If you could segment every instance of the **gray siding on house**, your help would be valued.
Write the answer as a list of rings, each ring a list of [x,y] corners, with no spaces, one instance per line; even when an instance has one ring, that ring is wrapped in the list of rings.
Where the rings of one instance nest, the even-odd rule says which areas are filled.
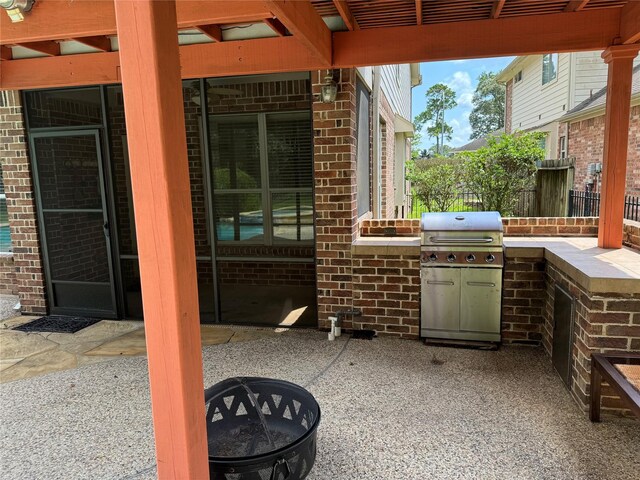
[[[400,65],[384,65],[380,67],[381,77],[381,88],[395,113],[410,121],[412,120],[411,115],[411,73],[409,64],[402,64]],[[358,67],[357,70],[365,84],[372,89],[372,83],[373,67]]]

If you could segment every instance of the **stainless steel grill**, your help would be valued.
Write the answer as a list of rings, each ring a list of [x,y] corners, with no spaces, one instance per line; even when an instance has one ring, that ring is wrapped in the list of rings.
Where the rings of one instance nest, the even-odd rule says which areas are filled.
[[[427,338],[454,340],[500,342],[502,271],[504,264],[502,222],[499,212],[464,212],[460,213],[423,213],[421,224],[422,235],[421,242],[421,336]]]

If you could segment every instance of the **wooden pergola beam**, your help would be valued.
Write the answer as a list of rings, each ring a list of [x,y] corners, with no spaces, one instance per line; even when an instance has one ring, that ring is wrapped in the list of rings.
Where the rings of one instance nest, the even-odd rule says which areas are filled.
[[[582,10],[589,2],[589,0],[570,0],[564,10],[566,12],[573,12]]]
[[[157,462],[158,479],[207,479],[209,474],[201,346],[195,249],[186,137],[175,5],[175,0],[116,0],[115,6],[119,42],[128,148],[141,282],[150,387]]]
[[[607,91],[604,136],[602,184],[600,202],[600,214],[598,232],[598,247],[603,248],[621,248],[623,240],[623,231],[627,158],[629,136],[630,106],[632,83],[633,59],[637,56],[640,45],[618,45],[607,48],[601,56],[608,65]]]
[[[400,63],[408,63],[496,56],[539,54],[551,51],[560,52],[602,50],[613,44],[615,38],[619,35],[620,9],[607,9],[603,11],[588,11],[544,16],[544,21],[529,22],[530,17],[508,18],[497,20],[482,20],[457,24],[412,26],[333,33],[334,56],[333,68]],[[180,46],[182,78],[216,77],[236,75],[313,70],[328,67],[292,36],[252,40]],[[0,72],[0,89],[20,89],[103,84],[120,82],[118,52],[109,52],[5,61]]]
[[[110,39],[106,36],[93,36],[89,37],[81,37],[71,39],[88,46],[102,51],[107,52],[111,51],[111,43]]]
[[[640,42],[640,1],[632,1],[622,8],[620,26],[620,35],[621,43],[626,44],[630,44]]]
[[[68,0],[48,1],[36,1],[24,22],[12,23],[7,15],[0,15],[0,44],[12,44],[48,40],[55,40],[93,36],[116,35],[116,21],[113,0]],[[263,19],[272,16],[264,1],[250,0],[235,1],[231,0],[222,1],[214,0],[206,1],[180,0],[177,4],[177,24],[179,29],[192,28],[197,25],[227,24],[254,21],[259,22]]]
[[[266,2],[272,13],[280,20],[299,42],[300,42],[311,52],[325,65],[330,66],[332,59],[332,36],[331,32],[324,22],[322,18],[308,0],[267,0]]]
[[[16,45],[51,56],[56,56],[60,55],[60,44],[54,41],[37,41],[39,42],[20,43]]]
[[[267,18],[262,21],[271,28],[277,35],[282,36],[282,37],[287,35],[287,30],[286,28],[278,19],[274,18]]]
[[[357,21],[352,13],[347,1],[345,0],[332,0],[337,10],[344,22],[348,29],[351,31],[359,29],[359,26]]]
[[[202,33],[212,40],[216,42],[223,42],[221,27],[217,25],[197,25],[193,27]]]
[[[374,29],[367,29],[350,32],[335,32],[333,36],[334,56],[334,67],[345,67],[480,58],[496,56],[513,56],[539,54],[551,52],[566,52],[604,49],[613,44],[619,33],[620,9],[606,9],[601,11],[587,10],[581,12],[552,14],[537,17],[539,21],[532,21],[533,16],[512,17],[495,20],[490,19],[453,23]]]
[[[417,0],[415,1],[416,7],[416,24],[418,25],[422,25],[423,21],[422,6],[422,0]]]
[[[8,61],[12,59],[12,49],[6,46],[0,46],[0,60],[4,61]]]
[[[495,19],[499,18],[499,17],[504,6],[506,0],[495,0],[493,4],[491,13],[490,18]]]

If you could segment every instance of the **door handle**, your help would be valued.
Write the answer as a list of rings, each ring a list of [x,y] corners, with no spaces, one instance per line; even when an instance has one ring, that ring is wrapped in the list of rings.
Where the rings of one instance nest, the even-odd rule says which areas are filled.
[[[428,279],[427,284],[434,285],[451,285],[451,286],[455,284],[453,281],[429,281]]]
[[[103,224],[103,229],[105,237],[110,238],[110,232],[109,223],[108,221]]]
[[[496,285],[495,283],[491,282],[467,282],[467,285],[472,286],[480,286],[495,287]]]

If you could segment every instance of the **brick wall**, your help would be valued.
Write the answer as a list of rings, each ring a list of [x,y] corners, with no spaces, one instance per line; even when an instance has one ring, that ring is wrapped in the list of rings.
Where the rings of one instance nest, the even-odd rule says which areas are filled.
[[[362,310],[362,317],[354,318],[354,329],[373,329],[381,335],[392,335],[407,338],[419,338],[420,294],[420,265],[419,258],[414,255],[359,255],[352,258],[353,271],[353,306]]]
[[[312,71],[314,150],[317,278],[318,315],[320,329],[330,327],[327,317],[340,310],[353,308],[352,296],[351,244],[357,236],[356,175],[356,103],[355,90],[356,74],[355,69],[345,69],[341,71],[336,101],[332,103],[322,103],[317,100],[324,80],[324,71]]]
[[[629,220],[625,220],[623,226],[623,244],[628,247],[633,249],[640,250],[640,222],[637,222]]]
[[[602,162],[604,139],[604,114],[593,118],[573,122],[569,124],[568,145],[568,155],[576,158],[574,188],[580,190],[584,190],[587,182],[594,178],[587,175],[587,167],[589,163]],[[627,163],[626,194],[636,196],[640,195],[640,106],[633,106],[631,110]]]
[[[395,116],[391,107],[385,95],[381,89],[380,102],[380,110],[382,138],[381,139],[382,146],[381,157],[382,161],[381,170],[382,191],[381,196],[381,217],[386,218],[393,218],[395,211],[394,192],[395,194],[394,181],[395,155],[395,126],[394,124]]]
[[[640,294],[594,293],[588,292],[569,277],[554,266],[546,263],[547,300],[543,333],[543,344],[548,354],[552,355],[553,307],[556,285],[560,286],[575,298],[574,336],[572,342],[571,386],[570,391],[577,402],[586,412],[589,404],[591,353],[632,352],[640,352],[640,312],[640,299]],[[602,409],[614,413],[624,412],[624,407],[620,400],[609,387],[603,387]]]
[[[505,106],[505,132],[509,135],[512,131],[512,112],[513,90],[513,78],[506,83]]]
[[[18,91],[2,91],[0,95],[0,150],[9,221],[13,248],[13,258],[15,269],[15,289],[19,295],[23,313],[45,314],[47,309],[45,291],[45,284],[37,226],[37,219],[31,170],[27,152],[20,96]]]
[[[12,254],[0,254],[0,295],[17,295],[18,293],[16,281],[16,273]]]
[[[543,258],[530,258],[506,257],[505,262],[502,307],[502,338],[505,343],[533,344],[538,346],[542,339],[542,326],[544,322],[544,310],[546,293],[545,288],[545,262]]]
[[[598,217],[576,217],[572,218],[562,217],[525,217],[523,218],[503,218],[504,236],[597,236]]]
[[[365,219],[360,222],[360,236],[385,236],[388,229],[395,229],[395,234],[391,236],[420,236],[420,221],[416,219]]]

